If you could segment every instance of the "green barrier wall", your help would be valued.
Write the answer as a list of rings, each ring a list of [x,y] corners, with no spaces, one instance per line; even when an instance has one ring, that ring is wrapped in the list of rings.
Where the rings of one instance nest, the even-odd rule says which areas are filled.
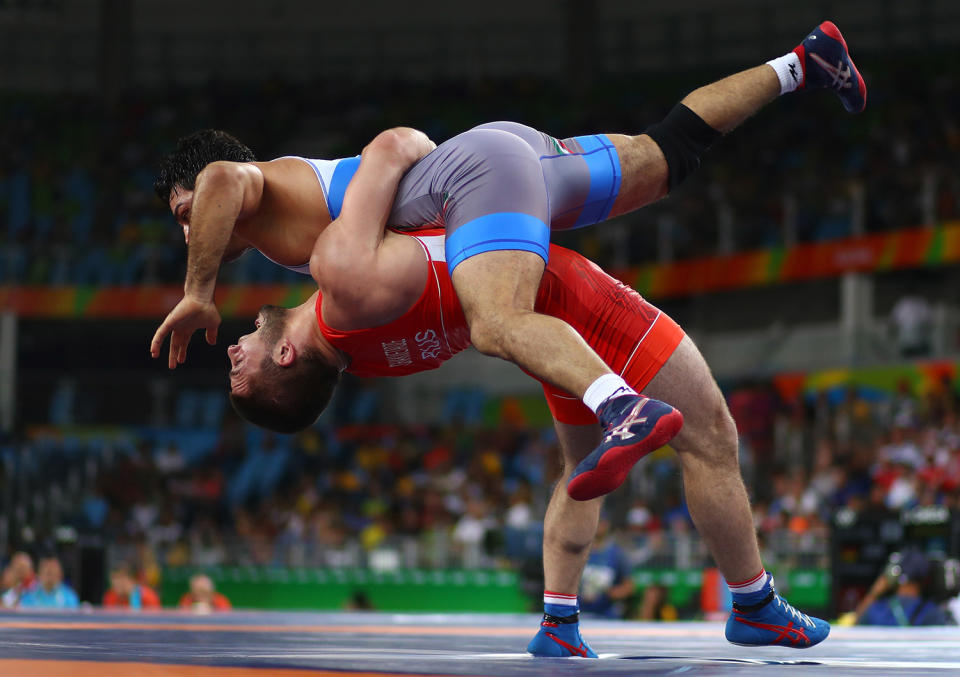
[[[532,600],[523,594],[517,573],[501,571],[409,570],[386,573],[346,569],[289,569],[241,567],[203,569],[213,579],[218,590],[227,596],[236,608],[292,610],[330,610],[347,608],[354,593],[362,591],[375,609],[383,611],[431,611],[523,612],[539,610],[539,600]],[[829,572],[816,570],[796,570],[777,575],[778,587],[795,605],[808,609],[823,609],[829,606]],[[698,605],[702,574],[699,570],[640,569],[633,574],[639,589],[656,581],[669,589],[671,602],[679,606]],[[161,596],[163,606],[175,606],[188,587],[189,576],[196,570],[185,568],[164,569]]]
[[[522,594],[517,575],[511,571],[409,570],[386,573],[345,569],[290,569],[234,567],[203,570],[214,580],[217,590],[227,596],[236,608],[323,610],[342,609],[348,607],[351,597],[358,591],[362,591],[375,609],[382,611],[446,611],[523,612],[531,610],[531,601]],[[175,606],[187,587],[193,569],[165,569],[161,589],[161,599],[164,606]]]

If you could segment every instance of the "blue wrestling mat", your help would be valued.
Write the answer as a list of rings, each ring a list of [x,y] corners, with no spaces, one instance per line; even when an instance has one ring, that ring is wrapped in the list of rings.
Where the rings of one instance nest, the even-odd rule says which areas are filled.
[[[738,647],[725,642],[721,623],[647,623],[585,620],[583,633],[601,659],[533,659],[523,649],[538,626],[538,615],[467,615],[351,613],[238,612],[200,616],[176,612],[128,614],[98,611],[82,613],[0,613],[0,674],[5,677],[150,675],[163,677],[233,675],[297,677],[301,675],[459,675],[481,677],[520,677],[528,675],[603,675],[638,674],[731,675],[755,674],[880,675],[960,674],[960,628],[835,628],[825,643],[808,650]]]

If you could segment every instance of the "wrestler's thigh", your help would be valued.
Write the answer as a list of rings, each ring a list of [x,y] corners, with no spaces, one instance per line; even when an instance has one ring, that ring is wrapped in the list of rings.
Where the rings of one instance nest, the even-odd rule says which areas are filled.
[[[499,314],[516,310],[533,310],[540,281],[545,266],[544,259],[534,252],[515,250],[496,250],[481,253],[465,259],[458,264],[451,274],[453,284],[468,322],[482,315]]]
[[[722,394],[707,364],[691,339],[686,335],[669,359],[643,390],[645,394],[670,404],[679,410],[684,415],[684,424],[680,432],[669,445],[679,452],[691,452],[700,455],[716,455],[727,458],[732,450],[736,453],[736,429]]]
[[[621,173],[620,189],[609,216],[614,217],[640,208],[665,196],[668,191],[668,170],[666,160],[659,146],[646,134],[631,136],[619,134],[606,134],[616,149],[620,161]]]

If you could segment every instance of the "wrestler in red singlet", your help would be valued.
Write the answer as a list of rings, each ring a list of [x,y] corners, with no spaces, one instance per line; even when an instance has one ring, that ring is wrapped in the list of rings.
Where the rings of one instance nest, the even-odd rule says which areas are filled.
[[[589,260],[573,251],[551,244],[549,260],[542,278],[535,307],[536,312],[561,318],[575,328],[614,372],[618,373],[636,390],[641,391],[668,359],[683,337],[683,332],[671,318],[647,302],[634,290],[611,277]],[[468,327],[448,273],[444,252],[444,234],[442,230],[421,232],[412,235],[423,247],[431,271],[419,300],[405,313],[389,323],[375,327],[343,331],[328,326],[321,317],[322,295],[318,294],[316,305],[317,320],[324,337],[351,358],[347,371],[360,377],[401,376],[435,368],[470,345]],[[550,410],[557,421],[570,424],[588,424],[596,422],[596,417],[579,399],[549,384],[543,384]]]

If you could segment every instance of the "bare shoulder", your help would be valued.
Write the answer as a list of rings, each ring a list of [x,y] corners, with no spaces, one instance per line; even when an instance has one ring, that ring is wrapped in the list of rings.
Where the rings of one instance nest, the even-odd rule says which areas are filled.
[[[206,165],[197,176],[197,183],[207,183],[218,184],[257,181],[261,181],[263,175],[258,163],[223,161],[215,161]]]
[[[316,238],[328,221],[326,199],[320,183],[311,165],[301,159],[290,157],[270,161],[248,163],[263,175],[263,201],[258,219],[262,228],[270,232],[269,238],[275,249],[280,247],[279,257],[269,255],[275,260],[298,265],[307,260]]]
[[[300,158],[292,157],[283,157],[271,161],[248,163],[263,175],[265,190],[284,201],[288,201],[304,209],[322,209],[321,215],[326,215],[326,204],[323,190],[312,165]]]
[[[352,233],[351,224],[341,219],[337,219],[317,237],[311,259],[311,272],[321,289],[335,290],[342,294],[353,293],[374,283],[379,283],[391,288],[403,288],[410,285],[421,286],[426,277],[428,264],[423,247],[416,238],[387,230],[380,245],[375,249],[357,239]]]
[[[416,300],[411,298],[403,290],[385,280],[369,276],[363,279],[355,278],[334,277],[330,284],[321,286],[323,297],[322,310],[324,322],[332,327],[343,330],[359,330],[383,325],[403,315]]]
[[[268,161],[244,163],[259,170],[268,181],[273,180],[285,181],[293,177],[309,177],[313,182],[317,182],[315,170],[304,158],[289,156]]]
[[[423,292],[427,280],[428,266],[425,254],[417,241],[407,236],[389,233],[375,259],[363,261],[346,256],[336,247],[317,247],[311,260],[311,271],[324,296],[324,317],[331,325],[343,329],[357,329],[382,325],[404,314],[418,299]]]

